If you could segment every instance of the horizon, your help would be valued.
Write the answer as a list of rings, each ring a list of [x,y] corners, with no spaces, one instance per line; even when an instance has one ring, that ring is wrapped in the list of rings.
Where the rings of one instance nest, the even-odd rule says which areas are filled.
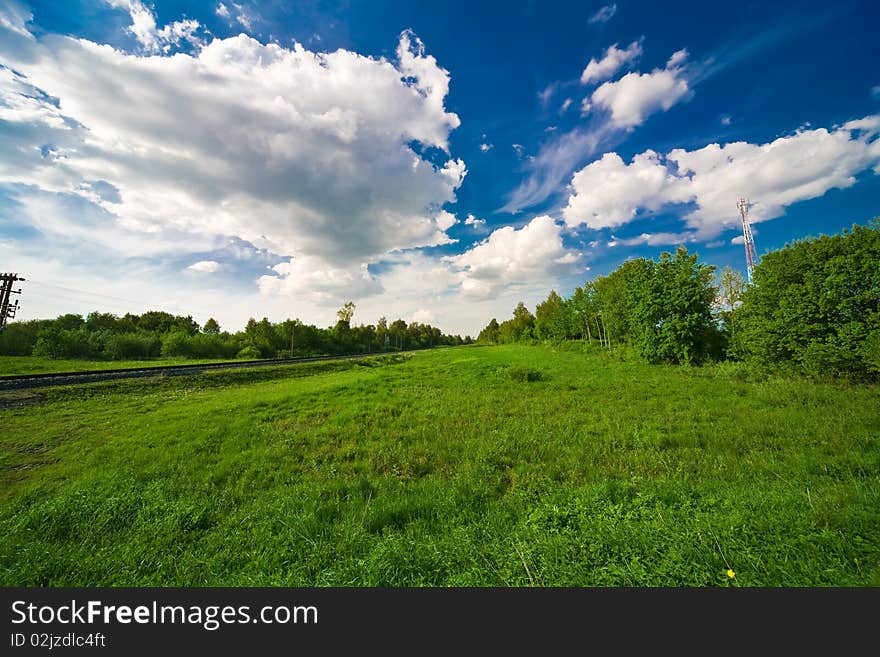
[[[450,335],[475,336],[493,318],[506,319],[520,300],[532,309],[554,289],[562,296],[631,258],[653,258],[682,244],[708,264],[746,272],[736,200],[747,196],[754,204],[750,217],[759,256],[797,240],[867,224],[880,213],[880,74],[868,64],[880,60],[880,46],[871,33],[880,9],[857,1],[829,9],[822,3],[775,3],[770,7],[705,7],[695,2],[673,17],[651,3],[619,2],[541,6],[518,2],[509,13],[474,3],[426,7],[389,2],[330,10],[309,3],[289,8],[275,2],[76,0],[60,11],[53,3],[0,0],[0,263],[26,278],[17,322],[96,311],[120,315],[155,310],[192,316],[201,326],[211,316],[233,333],[251,317],[328,326],[343,302],[355,302],[354,324],[374,325],[379,316],[429,324]]]

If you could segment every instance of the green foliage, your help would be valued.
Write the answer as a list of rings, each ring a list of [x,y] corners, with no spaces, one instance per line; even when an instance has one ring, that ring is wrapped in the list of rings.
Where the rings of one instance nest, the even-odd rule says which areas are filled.
[[[249,360],[253,360],[262,358],[262,355],[259,349],[258,349],[252,345],[248,345],[240,350],[236,355],[236,358],[240,359]]]
[[[205,323],[202,329],[204,333],[216,335],[220,333],[220,326],[218,322],[213,318],[209,318]]]
[[[569,337],[570,327],[570,308],[556,292],[552,290],[547,299],[543,302],[537,305],[535,315],[535,328],[536,338],[547,340],[562,340]]]
[[[880,223],[874,222],[870,227],[855,226],[839,235],[800,240],[763,256],[754,273],[754,284],[744,292],[742,306],[733,313],[739,329],[734,336],[734,353],[739,357],[796,364],[805,372],[815,376],[842,376],[863,379],[876,378],[874,355],[876,351],[875,332],[880,330]]]
[[[139,379],[41,391],[34,405],[4,409],[0,453],[0,584],[7,586],[747,586],[880,586],[880,454],[876,438],[880,419],[876,385],[836,385],[770,374],[759,378],[741,361],[692,369],[617,359],[594,343],[428,350],[404,360],[343,361],[211,372],[197,376]],[[545,381],[526,385],[503,374],[514,367],[543,372]]]
[[[691,255],[681,246],[675,254],[663,253],[658,262],[642,259],[628,261],[610,274],[576,289],[570,299],[564,299],[554,291],[538,305],[533,319],[521,302],[515,311],[513,319],[498,324],[494,318],[480,334],[479,341],[485,343],[502,343],[519,341],[533,337],[547,341],[585,339],[589,343],[595,342],[609,349],[629,345],[637,345],[643,357],[652,362],[693,364],[721,356],[723,344],[711,309],[717,292],[712,284],[714,268],[699,263],[696,255]],[[528,330],[514,331],[517,321],[527,315],[529,319]]]
[[[489,323],[478,335],[477,341],[482,344],[493,344],[498,343],[499,339],[500,327],[496,319],[492,318]]]
[[[38,333],[36,343],[33,348],[33,355],[42,357],[57,358],[88,358],[91,354],[87,331],[80,328],[70,329],[52,327],[43,329]],[[61,325],[69,324],[69,322],[62,322]]]
[[[115,360],[152,358],[158,356],[161,349],[164,353],[164,344],[156,336],[146,333],[124,333],[110,336],[105,344],[104,353],[107,357]]]
[[[593,284],[595,290],[597,315],[594,319],[601,340],[606,346],[624,343],[635,343],[639,338],[643,329],[635,325],[634,315],[636,306],[644,289],[648,269],[651,267],[651,261],[642,258],[625,261],[618,269],[603,277],[597,277]]]
[[[12,323],[0,335],[0,356],[26,356],[61,359],[145,359],[152,358],[215,359],[230,358],[247,346],[257,358],[292,357],[378,352],[469,344],[472,338],[445,334],[438,328],[422,323],[397,320],[389,326],[383,317],[378,326],[341,323],[326,329],[304,324],[299,319],[288,319],[276,324],[266,318],[249,320],[243,331],[233,334],[221,332],[218,322],[208,319],[202,332],[191,317],[180,317],[161,312],[149,312],[140,316],[128,314],[120,318],[112,314],[92,312],[84,319],[77,315],[65,315],[56,319]],[[349,303],[342,309],[353,312],[354,305]]]
[[[674,254],[662,253],[659,262],[648,261],[640,271],[630,282],[631,288],[628,292],[632,309],[629,323],[636,335],[636,342],[641,354],[650,362],[693,364],[720,355],[718,333],[711,309],[718,290],[714,287],[714,267],[699,263],[697,255],[688,253],[684,246],[680,246]]]
[[[509,368],[507,371],[508,375],[512,380],[520,382],[534,382],[542,380],[543,376],[541,371],[533,368],[518,365]]]

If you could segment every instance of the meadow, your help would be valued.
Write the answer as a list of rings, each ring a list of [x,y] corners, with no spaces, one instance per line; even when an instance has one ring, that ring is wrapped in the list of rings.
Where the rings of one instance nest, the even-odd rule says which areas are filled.
[[[95,371],[109,369],[136,369],[142,367],[167,366],[223,362],[230,359],[202,359],[168,358],[117,360],[72,359],[60,359],[32,356],[1,356],[0,361],[0,375],[16,375],[64,372]]]
[[[701,368],[646,364],[632,357],[570,342],[561,346],[467,346],[357,360],[111,382],[0,395],[0,584],[9,586],[880,586],[880,390],[877,386],[818,382],[756,373],[729,362]]]

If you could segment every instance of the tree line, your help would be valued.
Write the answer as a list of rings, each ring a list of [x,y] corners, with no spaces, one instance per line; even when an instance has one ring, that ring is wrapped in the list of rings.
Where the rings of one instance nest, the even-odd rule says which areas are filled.
[[[511,318],[499,323],[494,317],[478,336],[479,343],[502,343],[533,340],[582,340],[612,349],[618,346],[633,348],[649,362],[691,364],[728,359],[785,366],[814,375],[825,374],[867,380],[880,379],[880,220],[876,219],[867,226],[856,225],[840,234],[799,240],[765,254],[755,268],[752,283],[746,284],[741,274],[725,267],[720,273],[681,246],[673,253],[662,253],[657,261],[644,258],[629,260],[609,274],[586,283],[565,300],[554,291],[531,312],[523,303],[518,304]]]
[[[470,336],[448,335],[428,324],[398,319],[390,323],[382,316],[375,324],[351,326],[355,305],[349,301],[338,312],[336,325],[324,329],[292,318],[275,324],[266,319],[249,319],[243,330],[232,333],[222,330],[217,321],[210,317],[202,327],[190,316],[179,316],[160,311],[149,311],[140,315],[128,314],[120,317],[109,313],[93,312],[86,315],[66,314],[50,320],[35,320],[10,323],[0,335],[0,355],[113,360],[170,357],[199,359],[206,358],[237,358],[244,359],[277,358],[381,352],[468,344],[473,341]]]

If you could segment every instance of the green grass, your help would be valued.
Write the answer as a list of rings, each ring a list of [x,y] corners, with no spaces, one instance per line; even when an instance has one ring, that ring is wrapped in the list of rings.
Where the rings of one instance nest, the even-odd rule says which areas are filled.
[[[126,360],[122,361],[108,360],[56,359],[27,356],[22,357],[12,356],[2,356],[0,360],[0,375],[32,374],[58,372],[89,371],[112,369],[130,369],[147,366],[166,366],[201,363],[223,362],[232,359],[204,359],[200,360],[177,358],[168,358],[141,360]]]
[[[21,397],[29,406],[0,410],[0,585],[358,586],[447,585],[729,586],[880,585],[880,392],[877,387],[835,385],[774,378],[749,380],[735,367],[680,368],[648,365],[569,345],[563,348],[518,346],[458,348],[378,359],[117,382],[46,390]]]

